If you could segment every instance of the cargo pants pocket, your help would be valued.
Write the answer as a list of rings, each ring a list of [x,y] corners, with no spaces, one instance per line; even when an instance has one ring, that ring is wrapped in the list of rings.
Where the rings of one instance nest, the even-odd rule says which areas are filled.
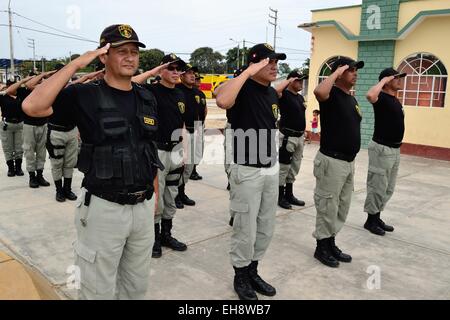
[[[81,285],[87,288],[87,289],[95,294],[97,293],[97,287],[96,268],[96,264],[95,264],[97,252],[89,248],[80,241],[74,241],[73,246],[75,253],[75,265],[79,268],[80,274],[80,281]]]

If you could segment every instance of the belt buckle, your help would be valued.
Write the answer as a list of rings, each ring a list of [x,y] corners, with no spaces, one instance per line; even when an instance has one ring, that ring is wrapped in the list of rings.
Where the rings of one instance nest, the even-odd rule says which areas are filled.
[[[129,196],[131,196],[130,201],[134,205],[138,203],[143,201],[145,198],[146,191],[139,191],[141,192],[130,193]]]

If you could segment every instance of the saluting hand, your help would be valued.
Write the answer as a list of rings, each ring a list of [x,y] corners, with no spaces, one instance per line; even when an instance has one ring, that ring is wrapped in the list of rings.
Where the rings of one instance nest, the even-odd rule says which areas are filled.
[[[349,70],[349,65],[345,65],[338,67],[336,71],[335,72],[335,73],[338,77],[342,75],[348,68]]]
[[[78,69],[81,69],[85,67],[99,56],[107,53],[110,47],[109,43],[103,47],[96,50],[90,51],[87,52],[82,55],[73,61],[77,66]]]
[[[380,81],[382,81],[386,84],[393,80],[394,78],[395,80],[395,76],[387,76],[389,77],[385,77]]]
[[[270,59],[268,58],[266,58],[257,63],[252,64],[242,73],[246,73],[251,77],[258,73],[261,70],[269,64]]]

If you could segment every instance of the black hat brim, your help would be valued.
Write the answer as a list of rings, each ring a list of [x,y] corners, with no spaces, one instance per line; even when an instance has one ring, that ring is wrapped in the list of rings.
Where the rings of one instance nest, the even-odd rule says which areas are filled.
[[[286,54],[282,53],[272,53],[267,56],[269,59],[286,60],[287,58]]]
[[[407,76],[407,73],[400,73],[398,74],[397,74],[393,77],[397,79],[399,78],[403,78]]]
[[[365,61],[354,61],[356,62],[352,62],[349,66],[351,68],[361,69],[364,68],[365,63],[363,62]]]
[[[114,48],[116,48],[129,43],[133,43],[137,45],[138,47],[142,48],[146,48],[146,45],[141,42],[140,42],[136,40],[122,40],[124,41],[120,41],[112,43],[111,42],[111,47]]]

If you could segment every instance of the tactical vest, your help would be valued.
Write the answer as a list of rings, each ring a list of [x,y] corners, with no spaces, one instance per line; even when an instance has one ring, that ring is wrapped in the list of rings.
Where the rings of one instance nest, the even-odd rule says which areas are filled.
[[[141,86],[133,84],[133,89],[136,95],[137,107],[136,121],[131,124],[121,111],[109,93],[109,89],[104,81],[100,81],[90,84],[98,101],[89,101],[90,95],[81,95],[79,104],[88,106],[93,104],[96,109],[95,116],[97,125],[91,128],[90,136],[95,143],[89,144],[83,142],[78,161],[78,169],[85,174],[83,186],[92,192],[98,191],[115,192],[136,192],[146,188],[151,189],[153,185],[153,180],[156,175],[157,168],[164,169],[159,159],[154,141],[158,127],[157,118],[156,100],[152,94]]]

